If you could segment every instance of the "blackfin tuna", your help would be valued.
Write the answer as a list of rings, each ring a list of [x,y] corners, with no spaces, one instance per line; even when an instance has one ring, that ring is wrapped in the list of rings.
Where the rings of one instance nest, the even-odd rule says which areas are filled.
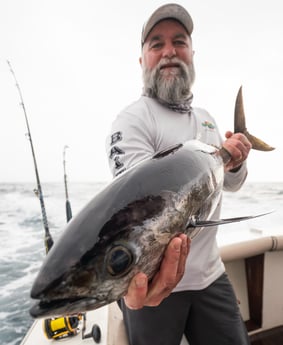
[[[214,221],[209,220],[220,200],[224,175],[224,162],[230,159],[226,151],[194,140],[178,144],[154,155],[151,159],[145,160],[118,176],[88,203],[67,225],[62,235],[49,252],[36,278],[31,291],[31,297],[38,300],[30,310],[30,314],[36,318],[73,314],[95,309],[119,299],[126,293],[130,281],[135,274],[142,271],[151,278],[158,269],[168,242],[182,232],[194,237],[198,231],[209,231],[208,226],[247,219],[251,217]],[[254,149],[271,150],[270,146],[249,134],[246,130],[242,99],[242,93],[240,88],[235,107],[235,131],[244,133],[252,143]]]

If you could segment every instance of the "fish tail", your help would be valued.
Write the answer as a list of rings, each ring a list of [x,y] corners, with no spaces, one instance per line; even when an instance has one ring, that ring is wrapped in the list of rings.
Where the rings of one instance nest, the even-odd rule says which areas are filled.
[[[243,103],[242,89],[242,85],[238,92],[235,105],[234,120],[234,131],[235,133],[239,132],[244,134],[252,144],[252,148],[256,150],[265,151],[270,151],[274,150],[274,147],[272,147],[260,139],[250,134],[247,130],[245,120],[245,115]]]

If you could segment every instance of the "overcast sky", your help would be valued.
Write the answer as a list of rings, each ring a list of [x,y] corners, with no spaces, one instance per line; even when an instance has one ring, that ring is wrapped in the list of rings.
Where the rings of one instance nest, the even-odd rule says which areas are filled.
[[[151,0],[108,0],[0,0],[0,182],[34,181],[35,177],[29,143],[25,136],[26,130],[23,111],[19,104],[19,97],[6,60],[11,62],[21,88],[28,116],[42,182],[63,180],[63,147],[69,145],[66,157],[69,181],[107,181],[111,180],[105,150],[105,139],[112,121],[120,110],[140,96],[142,87],[140,67],[138,61],[140,54],[140,36],[142,25],[154,9],[167,2]],[[235,99],[239,86],[243,84],[243,91],[247,125],[250,132],[277,148],[271,153],[251,152],[249,159],[249,181],[283,181],[281,169],[283,145],[282,141],[283,45],[283,0],[191,0],[177,2],[188,9],[194,21],[193,40],[197,78],[193,89],[194,97],[193,105],[205,108],[215,117],[222,133],[233,128],[233,115]]]

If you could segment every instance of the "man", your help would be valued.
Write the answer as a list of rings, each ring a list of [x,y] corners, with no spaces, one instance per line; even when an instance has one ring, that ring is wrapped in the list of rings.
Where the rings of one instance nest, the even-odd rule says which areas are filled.
[[[231,191],[237,191],[245,180],[247,173],[245,161],[251,148],[251,144],[243,134],[227,132],[225,142],[221,138],[214,119],[203,109],[192,108],[191,104],[193,97],[191,89],[195,76],[191,35],[193,30],[193,22],[188,12],[182,7],[176,4],[169,4],[160,7],[154,12],[144,26],[142,33],[142,55],[140,62],[143,72],[144,88],[143,96],[120,113],[112,125],[111,133],[107,141],[107,148],[111,170],[115,176],[142,160],[152,156],[157,152],[175,144],[194,139],[219,147],[223,146],[231,154],[231,159],[225,166],[225,175],[224,188]],[[216,345],[231,344],[244,345],[249,343],[247,333],[241,318],[237,302],[219,255],[216,242],[216,227],[207,231],[202,231],[190,242],[184,234],[172,240],[168,246],[160,270],[150,283],[145,275],[141,272],[134,277],[124,298],[120,303],[130,344],[135,345],[179,345],[184,333],[191,345]],[[213,215],[213,219],[220,218],[220,204]]]

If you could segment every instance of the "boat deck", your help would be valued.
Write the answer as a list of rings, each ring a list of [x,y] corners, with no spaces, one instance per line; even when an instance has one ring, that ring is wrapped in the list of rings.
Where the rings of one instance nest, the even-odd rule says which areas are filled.
[[[283,326],[280,326],[257,334],[250,335],[251,345],[282,345],[283,343]]]

